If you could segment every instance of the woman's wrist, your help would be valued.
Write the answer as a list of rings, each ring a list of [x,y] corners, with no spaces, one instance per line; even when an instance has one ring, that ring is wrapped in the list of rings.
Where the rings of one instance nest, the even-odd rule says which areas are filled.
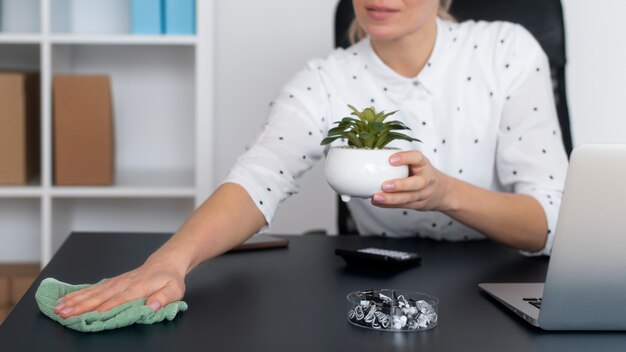
[[[166,267],[170,270],[174,271],[183,277],[193,269],[191,265],[192,261],[190,252],[174,248],[169,248],[164,246],[148,257],[144,264],[147,266],[157,266]]]
[[[442,181],[442,191],[443,191],[441,204],[440,207],[440,211],[447,213],[458,211],[460,208],[460,189],[458,180],[456,178],[443,174]]]

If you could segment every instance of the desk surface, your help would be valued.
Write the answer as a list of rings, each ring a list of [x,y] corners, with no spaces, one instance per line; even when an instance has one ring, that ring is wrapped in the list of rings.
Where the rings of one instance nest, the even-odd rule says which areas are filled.
[[[0,347],[1,351],[109,351],[113,350],[158,351],[162,350],[207,351],[380,351],[388,350],[439,351],[525,351],[622,350],[626,343],[626,333],[604,332],[596,333],[546,332],[529,325],[482,293],[476,285],[480,282],[538,282],[544,280],[548,262],[546,258],[526,258],[513,251],[487,241],[467,243],[442,243],[426,240],[408,239],[398,240],[349,236],[334,237],[318,236],[289,236],[290,248],[226,254],[200,266],[188,276],[186,298],[190,308],[173,321],[149,326],[136,325],[121,329],[93,334],[85,334],[66,329],[39,313],[34,298],[35,288],[44,277],[53,277],[72,283],[90,283],[134,268],[169,237],[164,234],[79,234],[71,235],[0,328]],[[367,288],[395,288],[425,292],[440,298],[439,324],[436,328],[425,332],[397,333],[373,331],[355,327],[346,322],[346,293]],[[348,268],[334,253],[335,248],[359,248],[370,246],[419,252],[424,258],[421,266],[393,274]]]

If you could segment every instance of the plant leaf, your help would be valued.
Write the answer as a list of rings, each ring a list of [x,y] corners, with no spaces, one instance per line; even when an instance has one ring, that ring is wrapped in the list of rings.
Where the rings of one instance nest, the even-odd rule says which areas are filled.
[[[348,144],[354,146],[361,148],[364,146],[360,139],[357,136],[354,132],[352,132],[345,134],[345,136],[349,142]]]
[[[375,120],[378,122],[383,122],[387,117],[392,115],[399,111],[397,110],[391,112],[390,113],[384,114],[384,111],[381,111],[380,116]]]
[[[363,117],[366,121],[371,122],[375,121],[376,117],[376,113],[373,107],[368,107],[370,108],[365,108],[362,113]]]
[[[382,148],[392,141],[395,140],[405,140],[411,142],[415,141],[417,142],[421,142],[421,140],[411,137],[401,133],[391,132],[389,134],[388,140],[384,142],[384,144],[380,147]]]
[[[371,126],[371,130],[374,131],[378,133],[382,132],[385,126],[386,125],[381,122],[377,122],[376,121],[368,123],[370,124],[368,125]]]
[[[347,130],[350,126],[344,125],[345,126],[340,125],[338,126],[333,128],[328,131],[328,136],[334,135],[342,133]]]
[[[392,141],[398,139],[409,141],[416,141],[421,142],[420,140],[401,133],[391,131],[406,130],[410,130],[410,128],[402,122],[397,120],[382,122],[389,116],[395,114],[398,110],[386,114],[384,111],[376,112],[375,107],[368,107],[360,111],[352,105],[348,104],[352,116],[356,117],[345,116],[341,120],[333,123],[337,125],[330,129],[326,138],[322,140],[321,145],[329,144],[339,138],[344,138],[348,140],[348,145],[360,148],[369,148],[378,149],[383,148]]]
[[[386,130],[379,134],[377,141],[375,143],[373,148],[378,149],[383,148],[389,141],[388,139],[389,131]]]
[[[409,127],[402,123],[397,121],[393,121],[395,122],[389,122],[384,124],[391,130],[411,130]]]
[[[348,117],[344,117],[343,119],[342,117],[341,123],[357,123],[361,121],[359,120],[354,118]]]
[[[369,148],[373,149],[376,141],[376,136],[375,134],[371,134],[371,135],[365,138],[363,142],[364,145]]]
[[[354,115],[359,116],[360,114],[360,112],[353,106],[349,104],[347,106],[352,110]]]
[[[321,145],[326,145],[331,143],[337,139],[341,138],[343,136],[335,136],[331,137],[327,137],[322,140],[320,144]]]
[[[357,134],[359,137],[360,138],[367,138],[373,134],[372,132],[368,131],[364,131]]]

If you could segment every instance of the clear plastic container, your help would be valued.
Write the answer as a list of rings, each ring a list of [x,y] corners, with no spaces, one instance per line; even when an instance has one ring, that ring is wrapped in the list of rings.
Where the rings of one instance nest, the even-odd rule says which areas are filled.
[[[437,326],[439,300],[435,297],[419,292],[391,289],[382,289],[378,290],[368,290],[351,292],[347,296],[347,318],[350,323],[359,327],[377,330],[399,332],[423,331],[431,329]]]

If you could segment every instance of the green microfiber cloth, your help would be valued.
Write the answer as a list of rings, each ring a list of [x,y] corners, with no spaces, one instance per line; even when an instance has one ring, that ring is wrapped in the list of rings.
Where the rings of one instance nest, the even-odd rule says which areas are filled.
[[[118,306],[106,312],[98,312],[94,311],[85,313],[65,319],[58,315],[54,311],[54,307],[58,305],[57,299],[71,292],[91,286],[90,284],[78,285],[72,285],[61,282],[53,278],[46,278],[40,284],[35,295],[38,306],[42,313],[61,324],[71,329],[83,332],[94,332],[119,328],[131,325],[136,323],[141,324],[151,324],[161,322],[166,318],[171,321],[176,316],[178,312],[187,310],[188,306],[185,301],[178,301],[161,308],[154,312],[151,307],[145,305],[146,298],[140,298]]]

